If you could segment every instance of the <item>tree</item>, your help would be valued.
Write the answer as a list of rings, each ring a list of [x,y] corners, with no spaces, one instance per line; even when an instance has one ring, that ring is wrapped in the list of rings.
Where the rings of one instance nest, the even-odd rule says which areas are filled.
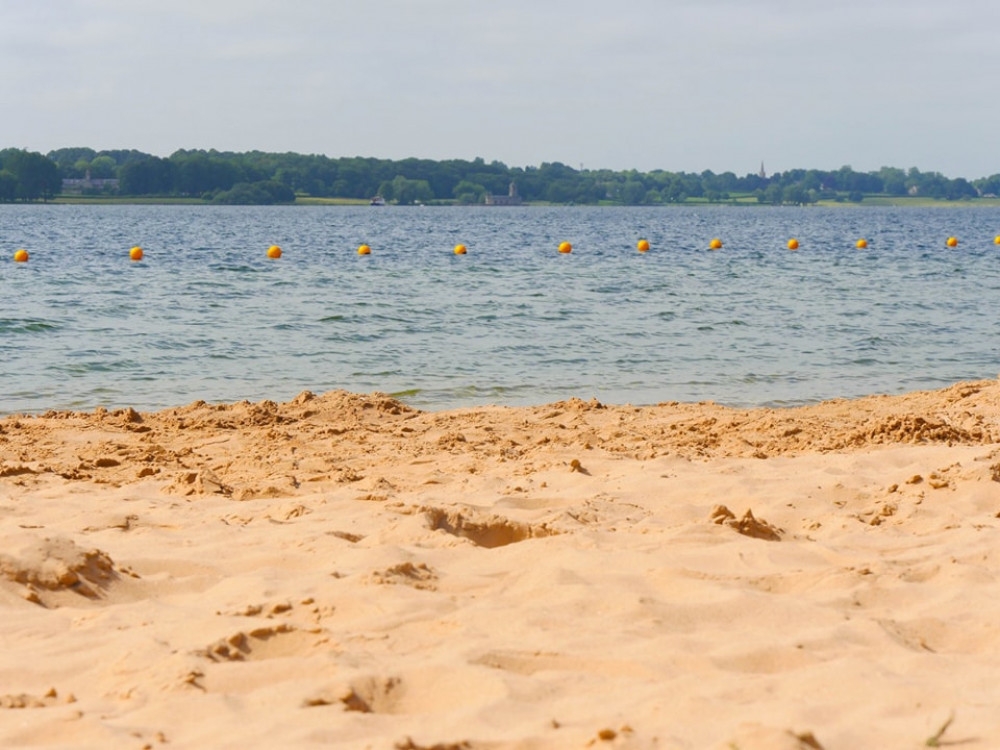
[[[245,175],[245,171],[237,161],[216,155],[210,155],[203,152],[177,152],[170,157],[170,161],[174,166],[174,177],[173,192],[195,196],[222,190],[229,190],[238,182],[250,182]]]
[[[628,205],[637,205],[643,203],[646,195],[647,189],[641,181],[633,179],[629,179],[623,185],[621,191],[621,196],[622,202]]]
[[[459,203],[469,204],[482,203],[487,190],[483,185],[466,180],[461,180],[453,189],[453,195]]]
[[[18,184],[17,177],[11,172],[5,169],[0,171],[0,202],[8,203],[14,201],[17,197],[17,186]]]
[[[24,201],[48,200],[54,197],[61,188],[61,179],[58,166],[51,160],[39,153],[15,149],[8,149],[0,153],[0,163],[3,169],[13,175],[17,182],[16,191],[16,199]]]
[[[796,183],[787,186],[782,190],[781,197],[781,202],[799,205],[808,203],[808,197],[806,191],[800,183]]]
[[[567,203],[573,201],[576,186],[573,180],[564,178],[554,180],[550,182],[545,190],[544,196],[546,201],[556,203]]]
[[[974,184],[977,189],[984,195],[990,195],[995,196],[1000,195],[1000,174],[994,174],[989,177],[976,180]]]
[[[163,195],[173,193],[174,173],[174,166],[169,160],[156,157],[150,157],[141,161],[126,162],[119,168],[120,192],[126,195]]]
[[[481,158],[437,161],[418,158],[396,160],[252,151],[178,150],[165,160],[136,150],[94,150],[83,146],[52,151],[45,158],[37,154],[29,158],[15,148],[0,152],[0,166],[16,179],[15,200],[45,199],[60,189],[43,174],[50,169],[38,157],[54,163],[60,177],[108,178],[117,174],[122,195],[189,195],[210,200],[243,184],[235,194],[241,201],[253,196],[270,201],[272,193],[259,187],[258,183],[277,182],[296,192],[350,198],[369,198],[376,194],[399,203],[454,199],[462,203],[481,202],[485,193],[504,194],[512,180],[525,201],[542,200],[558,203],[593,203],[608,199],[628,204],[680,203],[703,196],[714,203],[736,192],[757,194],[760,203],[813,202],[820,197],[844,200],[850,195],[881,193],[904,195],[909,191],[945,200],[961,200],[980,194],[1000,194],[1000,176],[973,181],[946,178],[939,174],[885,167],[876,172],[855,172],[848,164],[834,171],[795,168],[766,178],[752,172],[740,178],[732,172],[715,173],[708,169],[698,173],[626,170],[578,170],[559,162],[545,162],[538,166],[514,167]],[[9,175],[4,183],[5,196],[11,191]]]
[[[73,147],[59,149],[48,153],[46,157],[56,163],[63,177],[70,178],[83,178],[90,163],[97,155],[93,149],[88,147]]]
[[[922,196],[942,199],[947,196],[949,180],[938,172],[918,173],[917,182],[918,194]]]
[[[109,179],[114,178],[117,170],[117,163],[110,157],[105,155],[101,155],[94,158],[91,162],[89,167],[92,179]]]
[[[783,199],[782,188],[778,182],[771,182],[763,191],[759,191],[757,195],[758,202],[774,205],[780,205]]]
[[[434,194],[427,180],[416,180],[410,179],[398,174],[391,182],[391,193],[394,200],[401,204],[410,204],[433,200]]]
[[[61,171],[64,177],[71,179],[81,179],[85,177],[90,168],[90,162],[85,159],[80,159],[70,166],[62,167]]]
[[[957,178],[948,182],[946,189],[946,198],[949,200],[959,200],[978,196],[978,194],[975,188],[964,178]]]
[[[901,169],[889,167],[883,167],[879,170],[878,175],[881,179],[883,184],[883,191],[889,195],[900,196],[905,195],[907,190],[906,183],[906,172]]]
[[[808,170],[805,174],[802,180],[802,187],[806,190],[819,191],[822,187],[822,179],[820,173],[816,170]]]
[[[269,205],[279,203],[292,203],[295,199],[294,191],[286,185],[273,181],[259,181],[251,183],[243,182],[235,184],[230,190],[218,192],[212,199],[212,203],[223,204],[248,205]]]

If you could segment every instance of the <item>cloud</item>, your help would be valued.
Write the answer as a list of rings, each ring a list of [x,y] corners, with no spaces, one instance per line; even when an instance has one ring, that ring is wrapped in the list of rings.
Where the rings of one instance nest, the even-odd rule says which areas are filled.
[[[1000,165],[982,163],[997,107],[989,100],[997,54],[989,34],[1000,18],[1000,6],[981,0],[942,4],[928,0],[805,2],[801,0],[634,0],[625,6],[590,0],[511,0],[493,5],[454,0],[381,0],[375,3],[305,0],[281,5],[270,0],[177,0],[168,4],[127,0],[55,0],[43,4],[2,0],[5,24],[0,28],[0,98],[19,116],[7,131],[14,144],[45,150],[73,143],[138,148],[166,155],[183,146],[439,158],[481,156],[521,165],[555,160],[616,168],[750,171],[764,158],[777,170],[796,166],[876,168],[888,160],[972,176]]]

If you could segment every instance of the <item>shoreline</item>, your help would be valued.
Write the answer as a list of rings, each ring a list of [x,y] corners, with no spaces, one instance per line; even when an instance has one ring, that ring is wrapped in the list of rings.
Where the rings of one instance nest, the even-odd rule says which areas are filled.
[[[277,414],[292,411],[302,403],[331,401],[335,403],[357,401],[366,405],[379,404],[379,409],[421,417],[428,420],[447,419],[454,415],[497,412],[522,413],[533,415],[554,409],[575,408],[654,414],[675,410],[679,413],[718,412],[730,418],[730,427],[739,429],[745,420],[756,419],[755,415],[766,415],[782,423],[794,423],[801,419],[808,421],[812,412],[835,414],[844,422],[851,420],[859,421],[876,410],[885,408],[906,409],[906,405],[948,399],[952,393],[977,393],[990,390],[1000,379],[961,380],[936,388],[924,388],[901,393],[881,393],[817,399],[802,403],[741,405],[732,405],[709,399],[694,401],[669,400],[654,403],[602,402],[594,396],[589,399],[573,396],[534,404],[512,405],[488,403],[432,408],[406,403],[408,393],[360,392],[337,389],[318,394],[306,389],[284,402],[268,398],[252,401],[248,399],[208,401],[197,399],[191,402],[148,409],[125,405],[115,406],[101,405],[91,408],[41,408],[37,410],[0,413],[0,427],[6,422],[25,420],[44,420],[113,422],[117,419],[140,424],[150,419],[169,421],[170,415],[189,412],[260,410]],[[988,442],[993,434],[1000,442],[1000,421],[993,433],[982,432]]]
[[[757,750],[921,745],[934,738],[977,750],[1000,745],[997,620],[1000,616],[1000,380],[982,380],[900,395],[840,399],[802,407],[734,409],[707,402],[618,407],[574,398],[531,407],[483,406],[426,413],[381,393],[305,392],[286,402],[193,403],[152,412],[103,409],[0,417],[0,605],[9,624],[0,652],[0,746],[70,743],[106,747],[351,747],[485,750],[670,747]]]
[[[539,201],[521,203],[517,208],[638,208],[729,207],[807,208],[817,207],[838,208],[892,207],[908,208],[1000,207],[1000,198],[977,198],[951,200],[922,197],[908,197],[877,195],[872,194],[859,201],[820,200],[815,203],[801,205],[760,203],[753,197],[714,201],[695,199],[677,203],[643,204],[600,203],[575,204],[551,203]],[[10,205],[179,205],[224,207],[243,206],[302,207],[306,206],[341,207],[370,206],[367,199],[298,197],[294,203],[256,204],[217,204],[198,198],[172,197],[128,197],[59,195],[48,201],[38,201]],[[391,208],[453,207],[474,209],[483,208],[509,209],[505,206],[487,206],[483,204],[463,204],[455,202],[430,201],[424,204],[387,206]]]

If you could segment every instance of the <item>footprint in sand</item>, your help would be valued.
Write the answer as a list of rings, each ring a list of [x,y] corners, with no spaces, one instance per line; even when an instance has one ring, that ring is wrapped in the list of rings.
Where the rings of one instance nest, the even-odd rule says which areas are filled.
[[[200,654],[213,661],[219,662],[232,661],[256,661],[302,655],[326,641],[323,637],[314,632],[303,631],[283,623],[274,626],[258,628],[246,632],[240,631],[207,647]]]

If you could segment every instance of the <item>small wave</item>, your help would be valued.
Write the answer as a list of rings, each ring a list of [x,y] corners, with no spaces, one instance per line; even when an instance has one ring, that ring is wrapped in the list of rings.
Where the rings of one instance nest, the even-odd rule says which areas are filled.
[[[42,320],[0,319],[0,334],[40,333],[59,330],[62,327],[58,324]]]
[[[389,395],[394,398],[399,399],[411,398],[419,396],[424,391],[419,388],[412,388],[410,389],[391,392]]]

